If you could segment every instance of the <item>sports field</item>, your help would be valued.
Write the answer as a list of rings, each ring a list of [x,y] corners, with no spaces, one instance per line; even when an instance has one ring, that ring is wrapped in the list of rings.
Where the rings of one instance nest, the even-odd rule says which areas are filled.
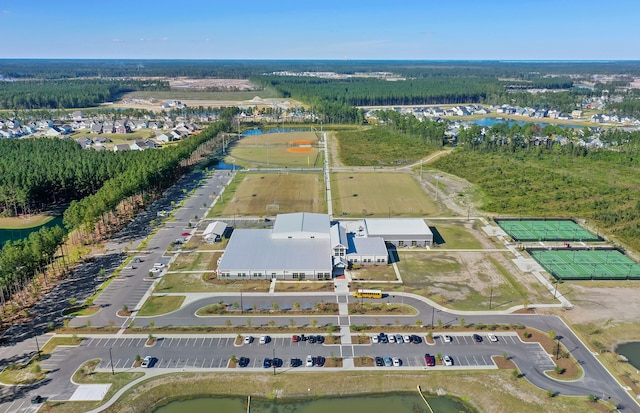
[[[237,161],[236,163],[247,168],[254,168],[258,167],[267,168],[290,168],[294,169],[307,168],[322,168],[323,159],[316,147],[290,147],[278,146],[280,147],[252,146],[239,146],[232,149],[230,153],[233,158]]]
[[[599,241],[599,237],[586,230],[571,220],[523,220],[495,219],[496,223],[515,241]]]
[[[285,132],[281,133],[266,133],[254,134],[243,137],[235,143],[239,146],[266,146],[267,144],[270,146],[283,146],[287,147],[299,144],[307,144],[317,145],[318,140],[316,132]]]
[[[398,173],[370,172],[372,173],[336,173],[331,176],[331,186],[334,215],[380,217],[403,217],[433,215],[437,214],[438,210],[432,200],[426,196],[416,180],[410,174]]]
[[[640,279],[640,265],[635,262],[618,250],[567,250],[528,250],[529,254],[552,275],[556,278],[564,280],[607,279],[615,280]]]
[[[238,186],[230,186],[231,191],[223,193],[221,216],[245,215],[254,216],[274,215],[279,213],[302,212],[308,212],[327,213],[326,202],[324,195],[324,186],[321,174],[309,173],[246,173],[237,175],[235,179],[239,180]]]

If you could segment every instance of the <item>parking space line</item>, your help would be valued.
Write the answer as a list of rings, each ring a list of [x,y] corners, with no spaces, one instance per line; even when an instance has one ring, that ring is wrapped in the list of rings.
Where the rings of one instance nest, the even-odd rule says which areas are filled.
[[[212,357],[211,362],[209,368],[212,368],[214,360]]]

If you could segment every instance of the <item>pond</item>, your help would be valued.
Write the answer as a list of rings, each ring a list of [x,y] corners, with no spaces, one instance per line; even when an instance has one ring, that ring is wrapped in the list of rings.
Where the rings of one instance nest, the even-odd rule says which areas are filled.
[[[331,398],[298,401],[294,400],[282,401],[272,401],[251,399],[250,413],[367,413],[383,411],[391,411],[395,413],[404,413],[425,412],[429,411],[421,397],[417,394],[410,394],[372,395]],[[247,412],[246,398],[232,397],[212,397],[210,398],[200,398],[183,401],[176,401],[157,409],[154,413],[210,412],[241,413]],[[451,398],[438,396],[427,398],[434,412],[439,413],[471,413],[474,412],[461,403]]]
[[[28,237],[31,233],[39,230],[40,228],[45,227],[51,228],[57,225],[64,227],[63,222],[63,216],[58,216],[53,219],[42,225],[30,228],[20,229],[0,229],[0,248],[7,241],[11,240],[13,241],[23,239]]]
[[[488,117],[486,118],[482,118],[471,121],[474,123],[481,126],[485,126],[490,127],[498,123],[508,123],[508,126],[512,127],[515,123],[521,126],[532,123],[538,125],[542,128],[550,125],[557,126],[562,128],[577,129],[582,129],[585,127],[583,126],[567,124],[553,124],[541,122],[537,122],[515,121],[502,118]]]
[[[616,349],[616,353],[620,354],[627,358],[630,364],[638,370],[640,370],[640,342],[630,342],[619,345]]]

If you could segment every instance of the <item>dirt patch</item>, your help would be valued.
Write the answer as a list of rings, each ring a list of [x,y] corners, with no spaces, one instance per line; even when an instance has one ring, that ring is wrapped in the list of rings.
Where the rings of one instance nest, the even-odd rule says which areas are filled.
[[[308,153],[312,152],[312,148],[310,147],[293,147],[287,149],[287,152],[294,153]]]
[[[502,356],[493,356],[492,358],[494,362],[499,369],[507,369],[514,370],[517,368],[515,364],[510,358],[506,358]]]
[[[299,140],[294,140],[289,142],[291,146],[292,145],[311,145],[313,142],[311,140],[307,140],[297,139]]]
[[[566,294],[574,306],[574,308],[564,313],[569,322],[581,324],[595,322],[602,322],[611,319],[621,322],[640,322],[640,300],[635,300],[630,297],[637,297],[640,287],[640,283],[636,286],[605,288],[607,287],[590,287],[587,282],[583,283],[571,283],[569,282],[558,288],[560,291]]]

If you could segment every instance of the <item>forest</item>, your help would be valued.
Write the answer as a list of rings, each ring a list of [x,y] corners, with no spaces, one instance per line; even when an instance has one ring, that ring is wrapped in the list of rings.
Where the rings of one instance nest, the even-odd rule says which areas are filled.
[[[168,83],[163,81],[123,80],[76,79],[72,80],[20,81],[1,83],[0,94],[0,109],[41,109],[74,108],[95,106],[101,103],[115,100],[123,93],[140,90],[169,90]]]

